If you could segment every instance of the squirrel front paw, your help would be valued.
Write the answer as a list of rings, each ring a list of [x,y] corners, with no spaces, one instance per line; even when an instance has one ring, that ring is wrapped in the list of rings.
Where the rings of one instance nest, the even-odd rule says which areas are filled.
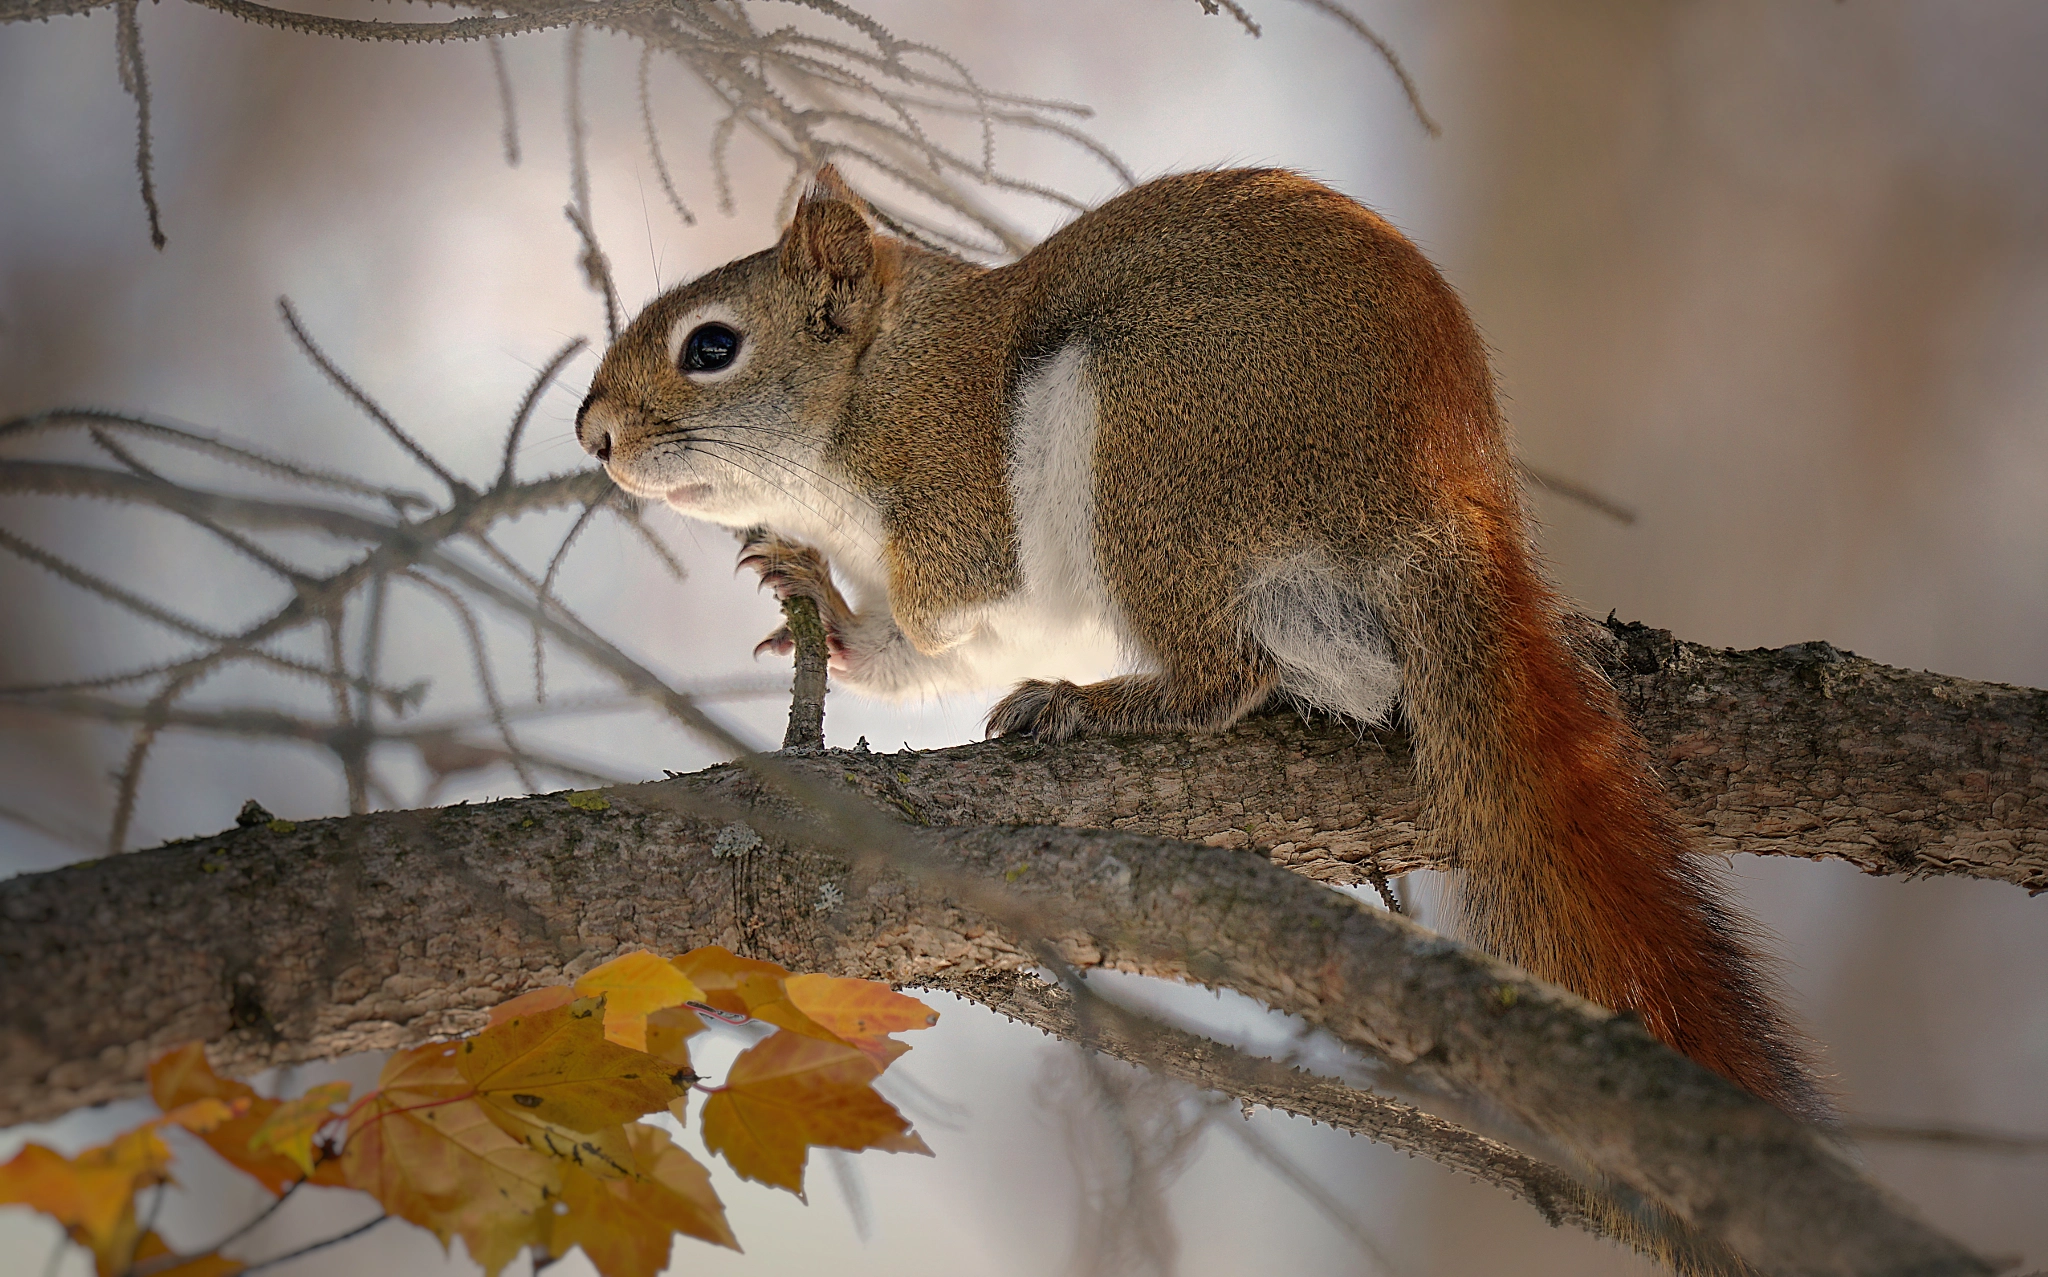
[[[741,549],[736,570],[751,569],[757,573],[761,585],[772,589],[779,601],[805,597],[816,603],[828,640],[828,669],[845,673],[850,654],[842,636],[852,619],[851,610],[832,582],[828,563],[818,551],[768,534],[749,540]],[[794,640],[786,624],[778,628],[753,649],[757,657],[764,653],[790,654],[794,649]]]

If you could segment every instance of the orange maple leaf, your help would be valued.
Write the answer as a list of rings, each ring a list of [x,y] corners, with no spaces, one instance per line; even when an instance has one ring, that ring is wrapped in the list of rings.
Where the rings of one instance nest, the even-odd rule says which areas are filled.
[[[788,1000],[809,1019],[869,1056],[880,1071],[911,1048],[885,1035],[893,1033],[935,1026],[939,1016],[921,1001],[895,991],[877,981],[812,974],[789,976],[784,982]]]
[[[647,1016],[651,1012],[705,999],[705,993],[673,963],[644,949],[627,954],[592,969],[576,980],[573,988],[578,995],[605,997],[605,1034],[612,1042],[637,1050],[647,1050]]]
[[[803,1194],[802,1180],[810,1145],[856,1150],[871,1148],[932,1154],[896,1109],[871,1088],[879,1067],[856,1046],[780,1031],[738,1056],[723,1086],[712,1090],[701,1115],[706,1148],[723,1156],[740,1176]]]
[[[432,1231],[446,1245],[451,1237],[460,1235],[471,1258],[494,1276],[528,1244],[542,1240],[537,1212],[559,1188],[558,1162],[504,1131],[486,1111],[457,1065],[458,1044],[440,1042],[393,1055],[380,1076],[380,1088],[351,1110],[341,1166],[347,1185],[372,1194],[388,1212]]]
[[[230,1277],[248,1267],[244,1262],[219,1255],[216,1251],[194,1256],[178,1257],[156,1232],[150,1231],[143,1234],[135,1250],[133,1277]]]
[[[274,1195],[309,1176],[293,1159],[276,1152],[251,1148],[251,1139],[278,1108],[280,1102],[260,1096],[244,1082],[219,1077],[208,1064],[202,1043],[193,1042],[162,1055],[149,1066],[148,1074],[152,1096],[157,1106],[169,1115],[198,1100],[216,1099],[237,1110],[235,1116],[202,1129],[188,1126],[218,1155],[259,1182]],[[339,1183],[337,1171],[323,1165],[310,1176],[315,1183]]]
[[[495,1025],[511,1018],[533,1014],[576,1001],[580,995],[570,985],[557,985],[534,989],[495,1006],[488,1012],[488,1025]]]
[[[313,1140],[321,1128],[336,1118],[332,1106],[347,1101],[352,1089],[348,1082],[336,1081],[315,1086],[298,1098],[278,1104],[265,1121],[251,1136],[249,1146],[252,1153],[275,1153],[287,1157],[309,1178],[315,1171]]]
[[[723,1206],[711,1186],[709,1170],[672,1142],[665,1131],[639,1122],[625,1127],[629,1161],[624,1175],[600,1176],[574,1164],[564,1168],[560,1203],[549,1219],[551,1253],[559,1257],[579,1245],[603,1277],[656,1277],[667,1265],[674,1233],[679,1233],[740,1250],[725,1218]]]
[[[704,946],[673,959],[674,966],[704,991],[702,1004],[726,1015],[750,1017],[802,1035],[832,1041],[840,1040],[831,1030],[818,1023],[790,1001],[785,985],[791,973],[775,963],[739,957],[719,946]]]

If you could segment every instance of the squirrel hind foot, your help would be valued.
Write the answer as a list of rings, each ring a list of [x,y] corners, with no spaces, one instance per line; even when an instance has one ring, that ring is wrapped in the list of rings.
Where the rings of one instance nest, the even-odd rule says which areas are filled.
[[[991,709],[986,720],[986,736],[1028,735],[1043,743],[1058,743],[1083,735],[1109,735],[1181,731],[1210,731],[1224,729],[1264,703],[1277,687],[1277,675],[1267,670],[1214,686],[1202,686],[1161,674],[1133,674],[1081,686],[1067,681],[1025,680]]]
[[[1085,689],[1069,681],[1024,680],[991,709],[985,721],[985,738],[1021,735],[1046,743],[1058,743],[1084,733],[1088,726],[1080,695]]]

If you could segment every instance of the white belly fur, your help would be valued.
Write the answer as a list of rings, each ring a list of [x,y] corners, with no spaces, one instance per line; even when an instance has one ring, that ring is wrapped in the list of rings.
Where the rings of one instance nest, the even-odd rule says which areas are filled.
[[[986,609],[975,635],[957,649],[978,682],[987,686],[1029,677],[1093,680],[1127,667],[1129,658],[1118,617],[1101,580],[1094,545],[1094,458],[1098,421],[1097,399],[1088,378],[1086,347],[1075,341],[1026,372],[1020,381],[1012,414],[1012,444],[1008,480],[1018,537],[1020,590]]]

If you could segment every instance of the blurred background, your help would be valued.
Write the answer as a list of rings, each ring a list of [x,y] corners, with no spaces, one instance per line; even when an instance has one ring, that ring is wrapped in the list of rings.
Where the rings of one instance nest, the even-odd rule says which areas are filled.
[[[2029,2],[1356,0],[1354,7],[1403,57],[1442,133],[1428,137],[1373,50],[1307,4],[1264,0],[1260,39],[1190,0],[885,1],[863,7],[900,35],[945,48],[990,87],[1092,105],[1088,128],[1143,177],[1196,166],[1268,162],[1305,170],[1387,214],[1444,267],[1490,340],[1522,457],[1638,512],[1631,526],[1541,492],[1533,498],[1555,574],[1585,608],[1745,648],[1821,639],[1892,664],[2039,687],[2048,681],[2048,9]],[[142,411],[391,484],[430,486],[294,349],[274,305],[286,294],[329,355],[454,470],[487,482],[508,421],[534,372],[571,336],[603,337],[602,308],[575,271],[561,31],[506,40],[522,162],[506,165],[498,91],[484,46],[357,45],[259,29],[175,3],[143,11],[166,250],[152,250],[133,172],[134,108],[119,82],[112,11],[0,28],[0,417],[78,404]],[[1851,1118],[2048,1135],[2048,937],[2039,902],[1998,883],[1869,881],[1840,865],[1743,858],[1730,881],[1778,938],[1793,1007],[1819,1041]],[[867,1154],[842,1175],[815,1161],[810,1204],[720,1179],[747,1257],[679,1242],[678,1272],[1059,1273],[1083,1218],[1062,1113],[1074,1094],[1062,1048],[972,1006],[935,997],[946,1018],[891,1075],[940,1160]],[[1636,1274],[1649,1266],[1435,1166],[1265,1113],[1254,1125],[1326,1185],[1377,1242],[1371,1258],[1218,1130],[1202,1137],[1172,1192],[1182,1273]],[[695,225],[671,212],[641,135],[634,44],[593,33],[584,68],[592,213],[629,311],[674,282],[771,241],[788,170],[742,134],[732,142],[733,216],[722,216],[707,149],[723,108],[661,63],[651,83],[666,156]],[[785,672],[747,654],[777,619],[772,601],[733,576],[730,535],[658,512],[650,523],[690,571],[679,585],[618,522],[594,522],[564,563],[560,595],[612,641],[687,687]],[[171,521],[100,503],[0,497],[0,528],[226,629],[279,604],[282,587]],[[102,853],[125,731],[0,710],[0,872],[28,872]],[[213,735],[172,735],[154,753],[127,847],[221,829],[246,798],[293,819],[346,810],[338,769],[323,751]],[[1959,1239],[2013,1264],[2048,1265],[2048,1156],[1924,1142],[1868,1143],[1872,1171]],[[0,557],[0,684],[44,684],[166,659],[182,643],[10,554]],[[650,715],[589,714],[523,723],[529,739],[604,774],[640,779],[714,760]],[[397,603],[387,677],[430,680],[422,715],[475,714],[479,697],[455,620],[419,598]],[[832,696],[830,743],[928,747],[969,740],[994,693],[903,707]],[[1010,171],[1095,203],[1119,189],[1109,168],[1054,139],[1003,135],[998,158]],[[528,478],[585,464],[569,429],[595,358],[586,352],[539,405],[518,463]],[[164,1229],[196,1245],[254,1210],[194,1155]],[[396,1224],[293,1271],[440,1271],[434,1242]],[[208,683],[194,704],[320,705],[320,688],[243,670]],[[0,1158],[29,1137],[76,1149],[140,1117],[119,1106],[0,1136]],[[297,1201],[248,1250],[263,1255],[347,1223],[345,1203]],[[0,1273],[40,1272],[55,1229],[0,1209]],[[492,627],[509,701],[532,699],[523,629]],[[777,695],[719,706],[757,742],[778,738],[785,704]],[[439,802],[519,792],[508,768],[450,775]],[[1045,203],[991,195],[990,205],[1034,238],[1064,217]],[[1254,1010],[1199,994],[1182,1000],[1239,1032],[1276,1032]],[[544,559],[567,517],[522,519],[506,541]],[[398,750],[381,760],[398,796],[417,802],[432,774]],[[65,441],[6,441],[8,456],[86,457]],[[563,656],[549,674],[560,694],[602,685]],[[789,4],[758,4],[762,24],[817,21]],[[362,7],[363,15],[435,21],[443,12]],[[367,1084],[374,1060],[331,1069]]]

